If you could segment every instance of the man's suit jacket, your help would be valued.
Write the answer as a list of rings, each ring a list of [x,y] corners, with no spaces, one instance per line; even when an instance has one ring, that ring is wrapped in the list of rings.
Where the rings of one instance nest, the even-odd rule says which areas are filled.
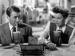
[[[28,36],[32,35],[32,33],[31,28],[27,27],[27,26],[23,28],[20,28],[20,32],[19,37],[14,37],[14,39],[11,38],[11,33],[9,28],[9,24],[8,23],[4,23],[6,24],[0,25],[0,43],[4,45],[9,44],[16,41],[16,40],[21,43],[28,41]],[[31,33],[30,34],[30,32],[31,32]]]

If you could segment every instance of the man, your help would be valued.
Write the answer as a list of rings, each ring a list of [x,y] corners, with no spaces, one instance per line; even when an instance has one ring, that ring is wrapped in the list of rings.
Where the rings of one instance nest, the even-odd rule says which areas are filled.
[[[6,13],[8,17],[9,22],[1,25],[0,28],[0,43],[5,46],[6,45],[8,45],[12,43],[22,43],[27,42],[28,38],[28,37],[32,35],[32,29],[30,27],[26,26],[23,27],[19,25],[20,26],[17,26],[19,21],[21,20],[17,17],[19,17],[20,9],[19,8],[15,6],[10,6],[12,7],[8,7],[6,11]],[[13,32],[13,30],[14,30],[14,31]],[[26,41],[25,42],[25,40],[26,40]]]
[[[54,18],[50,19],[52,20],[48,22],[46,27],[43,33],[38,40],[39,40],[40,43],[46,43],[46,44],[51,42],[55,44],[52,45],[56,44],[57,46],[61,46],[61,44],[68,44],[70,40],[73,36],[74,32],[74,28],[66,24],[65,22],[68,16],[68,11],[66,10],[60,9],[62,8],[54,7],[53,10],[54,15],[52,17]],[[48,37],[49,36],[50,38],[49,42],[48,40],[47,42],[46,37]]]

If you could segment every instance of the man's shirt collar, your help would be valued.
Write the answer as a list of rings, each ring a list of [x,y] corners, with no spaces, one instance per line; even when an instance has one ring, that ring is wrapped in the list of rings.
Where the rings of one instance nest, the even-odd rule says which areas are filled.
[[[10,24],[10,23],[9,21],[9,26],[10,30],[12,29],[13,25]]]

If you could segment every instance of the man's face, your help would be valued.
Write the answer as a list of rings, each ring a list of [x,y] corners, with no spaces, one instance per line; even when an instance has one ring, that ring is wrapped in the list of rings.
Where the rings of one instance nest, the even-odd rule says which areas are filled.
[[[15,26],[17,22],[19,19],[18,20],[19,13],[17,13],[13,11],[12,11],[10,16],[9,19],[10,25],[11,23],[14,27]]]
[[[63,17],[60,15],[57,16],[53,18],[52,19],[51,21],[57,25],[60,26],[62,23]]]

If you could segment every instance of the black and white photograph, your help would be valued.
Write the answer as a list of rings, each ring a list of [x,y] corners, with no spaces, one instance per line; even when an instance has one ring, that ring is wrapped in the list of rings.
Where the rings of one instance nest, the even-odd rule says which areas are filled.
[[[0,0],[0,56],[75,56],[75,0]]]

